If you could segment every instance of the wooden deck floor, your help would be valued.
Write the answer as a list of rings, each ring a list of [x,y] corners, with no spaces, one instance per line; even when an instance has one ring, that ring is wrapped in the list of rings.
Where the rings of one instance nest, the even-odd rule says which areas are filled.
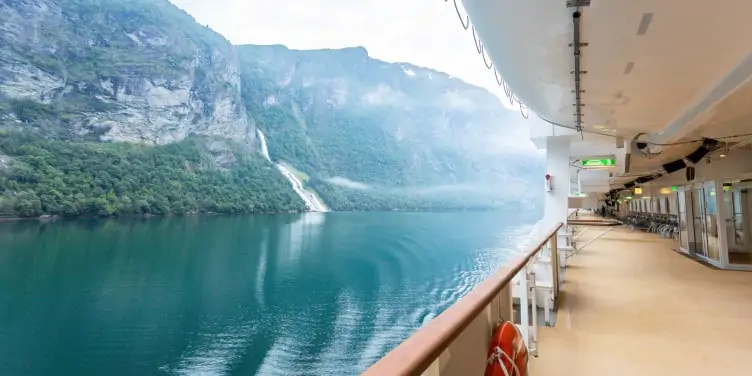
[[[752,273],[715,270],[673,251],[676,243],[651,234],[632,232],[620,228],[611,231],[569,259],[556,327],[539,329],[539,358],[531,359],[531,375],[539,376],[702,375],[752,375]],[[591,228],[577,240],[580,245],[599,234],[604,228]]]

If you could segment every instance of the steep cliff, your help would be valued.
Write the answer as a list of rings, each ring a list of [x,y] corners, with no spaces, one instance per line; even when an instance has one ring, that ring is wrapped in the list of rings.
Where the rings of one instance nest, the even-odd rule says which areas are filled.
[[[238,61],[233,47],[221,36],[195,23],[192,18],[165,0],[5,0],[0,6],[0,120],[7,127],[37,131],[45,135],[106,141],[129,141],[164,144],[181,140],[190,135],[220,136],[250,145],[255,141],[255,130],[249,125],[241,99]]]
[[[280,46],[248,46],[238,46],[241,68],[243,96],[248,115],[267,136],[272,159],[291,164],[311,177],[309,183],[336,209],[394,209],[419,199],[431,201],[430,207],[453,206],[488,206],[492,201],[536,200],[523,188],[543,171],[541,158],[531,153],[522,154],[510,148],[509,129],[521,121],[519,113],[504,109],[496,97],[484,89],[470,85],[447,74],[405,63],[389,63],[372,58],[363,47],[334,50],[299,51]]]
[[[498,99],[487,91],[440,72],[404,63],[389,63],[372,58],[362,46],[335,50],[295,51],[282,46],[235,46],[165,0],[7,0],[0,2],[0,202],[0,215],[158,213],[273,211],[301,210],[304,205],[274,166],[260,156],[256,127],[266,135],[271,160],[287,168],[335,210],[425,209],[535,204],[537,191],[524,190],[542,171],[542,159],[532,154],[519,155],[509,150],[508,129],[520,116],[503,108]]]

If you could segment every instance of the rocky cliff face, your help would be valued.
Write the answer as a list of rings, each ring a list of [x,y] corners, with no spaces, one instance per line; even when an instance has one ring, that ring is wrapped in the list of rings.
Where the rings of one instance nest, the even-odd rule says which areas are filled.
[[[248,121],[240,95],[241,86],[237,56],[229,42],[209,29],[196,24],[193,19],[164,0],[5,0],[0,5],[0,93],[0,122],[4,127],[32,129],[44,134],[70,138],[81,137],[106,141],[127,141],[163,144],[178,141],[192,134],[223,137],[251,146],[255,140],[255,129]]]
[[[243,94],[248,113],[271,140],[269,148],[273,158],[292,162],[308,172],[331,178],[336,176],[368,183],[399,185],[458,183],[483,180],[496,181],[528,176],[540,167],[540,159],[530,155],[520,156],[516,148],[510,148],[510,130],[523,120],[518,113],[504,109],[498,98],[487,91],[441,72],[405,63],[389,63],[370,57],[366,49],[360,47],[330,50],[301,51],[279,46],[248,46],[238,46],[244,85]]]
[[[520,120],[518,113],[505,110],[495,95],[443,73],[405,63],[391,63],[372,58],[363,47],[328,50],[299,51],[280,46],[232,46],[229,42],[165,0],[0,0],[0,128],[35,133],[49,139],[132,142],[158,145],[169,144],[198,135],[217,166],[230,166],[238,150],[245,152],[257,148],[256,126],[266,135],[272,160],[290,165],[309,177],[307,184],[317,189],[326,202],[344,210],[353,209],[434,208],[436,202],[464,205],[471,197],[482,203],[518,198],[542,170],[542,159],[510,150],[509,130]],[[441,198],[425,205],[421,201],[428,195]]]

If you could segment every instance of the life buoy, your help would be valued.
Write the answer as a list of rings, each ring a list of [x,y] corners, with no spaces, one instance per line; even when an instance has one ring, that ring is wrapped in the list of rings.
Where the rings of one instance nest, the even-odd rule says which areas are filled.
[[[516,325],[511,322],[507,321],[497,327],[493,334],[490,345],[488,355],[488,361],[485,376],[527,376],[528,354],[527,349],[523,338]]]

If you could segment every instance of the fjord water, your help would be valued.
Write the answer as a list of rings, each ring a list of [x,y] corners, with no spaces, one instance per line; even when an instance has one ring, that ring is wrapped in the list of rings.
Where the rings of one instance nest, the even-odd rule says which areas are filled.
[[[359,373],[428,320],[441,312],[512,256],[536,218],[507,212],[394,213],[321,213],[237,216],[210,216],[137,219],[0,223],[0,375],[351,375]]]

